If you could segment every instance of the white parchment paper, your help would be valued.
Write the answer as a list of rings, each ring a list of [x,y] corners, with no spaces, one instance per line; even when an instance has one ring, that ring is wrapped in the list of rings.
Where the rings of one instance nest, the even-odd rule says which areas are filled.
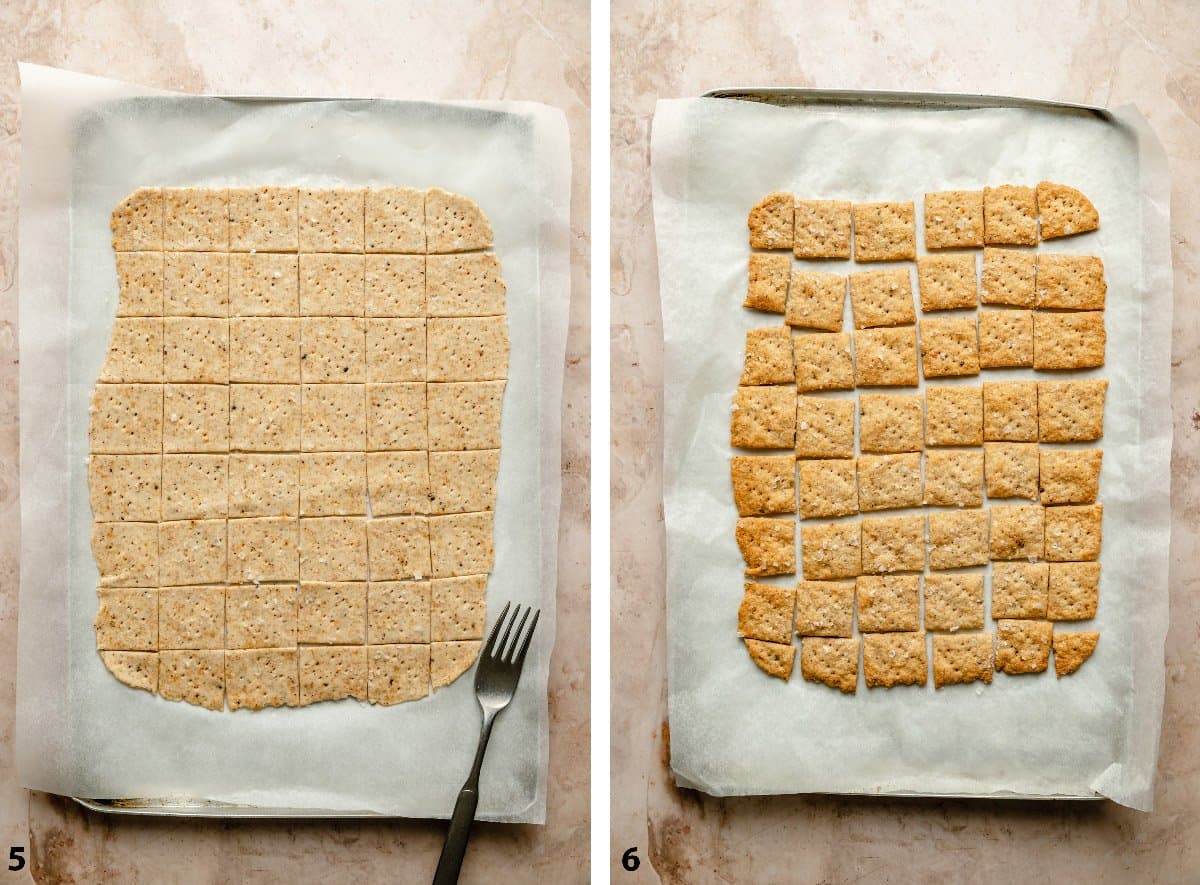
[[[101,79],[23,64],[20,292],[22,529],[17,752],[21,781],[26,787],[92,798],[207,800],[267,808],[373,812],[410,817],[447,817],[473,757],[480,722],[471,673],[426,700],[383,709],[350,700],[299,709],[215,713],[125,688],[108,674],[94,648],[97,571],[88,545],[91,520],[86,481],[88,397],[105,354],[117,296],[108,214],[124,195],[140,185],[231,186],[270,183],[316,186],[434,185],[471,196],[489,215],[506,284],[512,356],[504,402],[495,534],[496,560],[487,589],[491,621],[506,600],[540,607],[543,612],[518,693],[497,723],[483,771],[479,818],[515,822],[544,822],[548,727],[546,687],[553,638],[560,480],[560,402],[569,297],[568,255],[569,157],[565,120],[557,110],[529,103],[460,104],[373,100],[247,100],[163,95]]]
[[[672,766],[678,782],[717,795],[824,792],[1036,797],[1106,796],[1139,809],[1150,808],[1162,706],[1169,530],[1171,272],[1168,241],[1168,188],[1165,156],[1132,109],[1105,116],[1084,111],[921,108],[839,104],[790,108],[723,99],[659,101],[652,137],[653,192],[666,355],[664,500],[668,551],[669,699]],[[728,430],[731,398],[739,378],[747,328],[780,323],[783,319],[742,309],[747,274],[747,212],[764,194],[781,189],[811,199],[916,200],[918,207],[918,252],[923,252],[921,202],[924,192],[1047,179],[1067,183],[1090,195],[1102,217],[1098,233],[1041,244],[1040,250],[1100,254],[1107,271],[1107,364],[1090,375],[1109,378],[1100,500],[1105,504],[1100,603],[1097,619],[1078,627],[1103,633],[1095,654],[1079,672],[1060,683],[1052,671],[980,685],[872,690],[848,696],[793,676],[788,684],[762,676],[734,632],[743,582],[730,486]],[[1033,370],[991,371],[953,384],[1033,376]],[[844,273],[855,268],[849,262],[824,262],[819,267]]]

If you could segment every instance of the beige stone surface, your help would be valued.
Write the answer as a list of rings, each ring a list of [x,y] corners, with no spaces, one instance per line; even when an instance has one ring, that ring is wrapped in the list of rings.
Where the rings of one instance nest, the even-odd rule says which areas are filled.
[[[66,800],[22,791],[12,767],[14,683],[19,535],[17,387],[17,202],[20,141],[18,59],[190,93],[281,93],[447,99],[521,99],[545,102],[563,109],[569,120],[573,158],[571,328],[564,371],[563,444],[563,502],[560,531],[557,638],[550,676],[550,771],[547,827],[476,825],[461,881],[585,882],[588,835],[588,605],[587,486],[588,272],[589,20],[571,0],[539,0],[524,6],[504,0],[483,4],[453,0],[425,6],[274,0],[214,5],[176,0],[103,2],[16,0],[0,4],[0,674],[0,844],[26,846],[31,879],[41,882],[255,882],[310,881],[319,873],[322,882],[426,881],[432,878],[446,825],[437,822],[262,822],[172,821],[92,816]],[[27,874],[5,874],[15,883]]]
[[[838,4],[776,0],[740,5],[709,0],[614,1],[613,158],[613,379],[613,625],[613,823],[610,860],[613,881],[626,884],[711,882],[896,883],[1078,880],[1099,883],[1195,881],[1200,859],[1200,672],[1193,661],[1200,616],[1200,319],[1193,296],[1200,282],[1200,68],[1194,4],[1183,0],[1149,3],[946,4],[900,0]],[[812,797],[717,799],[674,788],[667,763],[662,475],[662,341],[649,174],[649,131],[656,97],[696,96],[712,87],[754,84],[996,93],[1115,105],[1133,101],[1156,130],[1170,158],[1176,306],[1173,369],[1176,439],[1173,488],[1172,623],[1167,642],[1164,725],[1154,814],[1141,814],[1109,804]],[[620,852],[636,845],[643,864],[637,874],[620,871]]]

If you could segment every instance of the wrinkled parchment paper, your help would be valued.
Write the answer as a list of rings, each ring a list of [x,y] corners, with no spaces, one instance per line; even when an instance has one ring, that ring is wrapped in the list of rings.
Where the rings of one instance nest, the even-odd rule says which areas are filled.
[[[1168,187],[1165,158],[1153,137],[1132,109],[1104,118],[1091,113],[1002,108],[957,110],[836,105],[797,108],[718,99],[659,101],[653,127],[652,173],[666,356],[665,512],[668,552],[670,758],[678,783],[716,795],[811,793],[927,794],[1022,797],[1107,797],[1136,808],[1150,808],[1163,694],[1169,528],[1171,270],[1168,243]],[[739,379],[746,329],[783,321],[740,308],[747,282],[747,210],[766,194],[781,189],[805,198],[917,201],[918,252],[922,251],[922,193],[1010,182],[1033,184],[1043,179],[1067,183],[1089,195],[1102,214],[1099,233],[1041,244],[1040,250],[1100,254],[1107,270],[1107,365],[1092,374],[1109,378],[1100,500],[1105,504],[1100,605],[1096,621],[1078,627],[1102,631],[1097,651],[1078,673],[1059,683],[1053,672],[948,688],[865,690],[851,696],[803,681],[798,670],[787,684],[758,672],[734,631],[744,568],[733,536],[736,516],[730,489],[728,432],[731,397]],[[964,383],[1033,376],[1031,370],[989,371]]]
[[[544,822],[548,727],[546,687],[553,638],[560,475],[560,395],[569,299],[568,250],[569,161],[565,121],[558,111],[531,103],[458,104],[368,100],[250,100],[154,95],[147,90],[46,68],[22,66],[22,160],[20,280],[22,550],[17,749],[21,781],[26,787],[92,798],[200,799],[270,808],[373,812],[410,817],[447,817],[472,760],[480,722],[471,673],[425,700],[384,709],[349,700],[298,709],[215,713],[126,688],[108,674],[95,650],[96,568],[88,545],[91,521],[86,481],[88,398],[106,349],[117,293],[108,214],[123,196],[141,184],[224,186],[276,183],[314,186],[435,185],[473,197],[490,217],[508,293],[511,359],[502,417],[502,456],[497,497],[496,558],[487,593],[491,622],[507,599],[541,607],[543,613],[517,696],[498,721],[483,772],[479,818],[515,822]]]

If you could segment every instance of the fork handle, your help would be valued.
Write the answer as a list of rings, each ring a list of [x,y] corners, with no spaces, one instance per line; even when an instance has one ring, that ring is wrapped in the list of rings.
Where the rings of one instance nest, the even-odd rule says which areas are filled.
[[[458,795],[432,885],[455,885],[458,881],[479,799],[479,779],[483,759],[494,720],[494,714],[485,714],[482,725],[478,747],[472,769]]]

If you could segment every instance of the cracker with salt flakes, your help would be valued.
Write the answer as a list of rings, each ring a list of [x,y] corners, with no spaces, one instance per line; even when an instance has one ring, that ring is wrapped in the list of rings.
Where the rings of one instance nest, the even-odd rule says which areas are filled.
[[[162,333],[163,371],[166,382],[183,383],[228,384],[230,380],[229,345],[230,341],[230,322],[224,318],[169,317],[164,320]]]
[[[921,459],[919,452],[883,455],[862,455],[857,460],[858,490],[858,506],[863,512],[921,506],[923,494]]]
[[[803,677],[806,681],[822,684],[849,694],[855,693],[857,685],[861,639],[857,638],[805,637],[801,642],[801,669]]]
[[[979,190],[959,190],[955,191],[929,192],[924,195],[924,218],[925,248],[932,250],[958,248],[978,248],[984,245],[984,225],[983,192]]]
[[[748,285],[743,307],[761,311],[782,314],[786,311],[789,292],[790,259],[785,255],[762,253],[751,253],[749,257]]]
[[[435,500],[432,492],[429,466],[430,462],[429,453],[423,450],[403,452],[367,452],[367,490],[373,516],[385,516],[409,514],[425,514],[433,510]],[[472,455],[476,453],[466,452],[462,455]]]
[[[746,456],[737,454],[731,458],[731,478],[734,501],[740,516],[759,516],[796,512],[796,460],[791,453],[784,455]],[[444,481],[447,485],[453,481],[453,474],[448,463]]]
[[[1036,245],[1038,241],[1037,196],[1035,189],[1027,186],[1005,184],[995,187],[984,187],[984,243],[989,244]]]
[[[1063,504],[1094,504],[1098,495],[1100,474],[1103,461],[1103,450],[1098,448],[1090,449],[1058,449],[1044,448],[1040,451],[1039,468],[1039,483],[1041,502],[1046,505]]]
[[[851,637],[855,600],[855,581],[828,581],[800,580],[796,589],[796,611],[794,629],[798,636]]]
[[[230,580],[235,583],[249,583],[283,581],[294,581],[300,578],[299,561],[299,526],[295,518],[287,516],[237,518],[228,520],[229,568]]]
[[[797,501],[800,518],[834,517],[850,515],[858,512],[859,505],[856,472],[854,459],[830,459],[826,460],[803,460],[798,463]]]
[[[1041,239],[1046,240],[1074,235],[1095,230],[1099,227],[1099,214],[1094,205],[1084,194],[1075,188],[1042,180],[1036,187]]]
[[[1098,440],[1103,434],[1104,409],[1108,382],[1102,378],[1076,381],[1048,382],[1037,382],[1036,398],[1038,439],[1042,442],[1088,442]]]
[[[159,524],[127,522],[109,523],[95,522],[92,529],[91,546],[100,576],[100,587],[124,587],[157,588],[160,582],[158,536]]]
[[[915,221],[914,204],[910,202],[881,202],[877,203],[854,204],[852,209],[854,236],[854,258],[856,262],[912,260],[915,256]]]
[[[795,521],[791,519],[775,519],[767,517],[743,517],[738,519],[735,531],[735,538],[745,564],[745,575],[753,577],[792,574],[796,572],[795,547]]]
[[[302,582],[299,587],[298,606],[298,642],[305,644],[337,644],[362,645],[366,642],[367,586],[366,581],[339,581],[335,582]]]
[[[1037,254],[1032,251],[987,247],[983,252],[980,285],[980,303],[1029,308],[1035,307],[1037,301],[1036,286]]]
[[[507,377],[509,349],[507,319],[503,316],[482,317],[430,318],[428,322],[427,341],[428,381],[479,381],[503,379]]]
[[[842,329],[848,279],[842,275],[824,272],[795,269],[791,271],[791,279],[787,294],[785,320],[788,326],[823,331],[838,332]]]
[[[115,255],[118,281],[118,301],[116,311],[118,317],[136,316],[145,317],[157,317],[162,315],[164,291],[165,259],[163,252],[119,252]]]
[[[988,441],[1013,442],[1036,442],[1039,437],[1039,385],[1032,381],[1014,381],[1010,382],[985,382],[983,386],[983,438]]]
[[[918,290],[922,310],[927,312],[977,307],[979,300],[975,255],[971,253],[953,253],[940,255],[924,256],[917,259]]]
[[[766,584],[746,583],[738,613],[737,633],[739,637],[784,643],[789,642],[793,627],[795,595],[794,588]]]
[[[769,675],[787,681],[790,677],[794,665],[795,647],[789,643],[785,644],[752,639],[745,639],[748,653],[755,665]]]
[[[1105,360],[1106,334],[1103,311],[1068,312],[1064,313],[1037,311],[1034,321],[1034,368],[1044,370],[1075,370],[1102,366]]]
[[[490,571],[494,561],[493,532],[494,516],[492,512],[451,514],[429,516],[429,538],[431,561],[431,577],[444,578],[478,574],[485,574]]]
[[[474,512],[494,509],[501,456],[500,449],[456,452],[430,452],[428,462],[429,484],[429,513],[436,514]]]
[[[167,316],[191,316],[224,318],[229,315],[231,290],[230,257],[226,252],[167,252],[165,256],[163,302],[163,313]]]
[[[996,562],[993,567],[992,582],[991,615],[992,619],[1044,619],[1047,613],[1049,565],[1044,562],[1013,561],[1009,562]]]
[[[862,522],[862,574],[886,575],[896,572],[920,572],[925,568],[926,560],[925,533],[925,518],[919,514],[910,516],[876,517],[864,518]]]
[[[1037,256],[1037,307],[1044,309],[1090,310],[1103,310],[1105,306],[1106,284],[1102,259],[1096,256],[1050,253],[1042,253]]]
[[[978,339],[980,368],[985,368],[1032,367],[1034,363],[1034,312],[1027,310],[988,310],[978,313]]]
[[[1048,566],[1048,592],[1047,619],[1054,621],[1088,620],[1095,617],[1098,606],[1099,586],[1101,567],[1099,562],[1051,562]]]
[[[811,333],[792,336],[793,357],[796,389],[801,392],[824,390],[842,390],[851,389],[855,386],[853,358],[851,354],[851,336],[847,333]]]
[[[977,446],[982,443],[984,410],[980,387],[971,385],[948,386],[944,385],[929,385],[925,390],[925,441],[927,446]]]
[[[813,458],[851,458],[854,454],[854,401],[847,399],[836,399],[811,396],[800,396],[795,399],[795,454],[798,459]]]
[[[1102,540],[1103,503],[1086,505],[1065,505],[1045,508],[1045,558],[1051,562],[1091,561],[1099,558]]]
[[[162,189],[163,209],[163,247],[167,250],[190,251],[228,251],[230,242],[228,195],[226,190],[185,187]]]
[[[998,620],[997,627],[996,668],[1010,675],[1017,675],[1042,672],[1047,669],[1053,632],[1053,625],[1047,620]]]
[[[991,560],[1024,560],[1031,561],[1043,558],[1045,531],[1045,508],[1037,504],[1023,505],[998,505],[990,508],[989,542]]]
[[[918,358],[916,329],[911,326],[859,330],[854,334],[855,358],[855,385],[862,387],[916,387],[918,383]]]
[[[926,647],[926,636],[923,631],[866,634],[862,637],[863,655],[863,671],[867,688],[884,687],[888,688],[904,685],[925,685],[928,677],[928,669]]]
[[[424,218],[426,237],[426,251],[430,253],[452,253],[491,248],[493,235],[491,223],[479,205],[468,197],[435,187],[425,192]]]
[[[932,640],[933,646],[933,667],[935,688],[939,689],[948,685],[969,683],[978,681],[990,684],[993,678],[994,660],[993,634],[989,633],[970,633],[954,635],[935,635]]]
[[[1021,498],[1037,500],[1038,495],[1039,450],[1035,443],[985,442],[984,447],[985,473],[988,498]]]
[[[984,575],[979,572],[954,572],[926,575],[924,582],[924,617],[925,629],[933,631],[981,630],[984,625]]]
[[[255,317],[232,318],[229,322],[229,381],[236,383],[257,383],[294,384],[299,382],[301,375],[301,319],[293,317]]]
[[[931,449],[925,452],[924,503],[928,505],[966,507],[980,507],[983,501],[984,455],[977,450]]]
[[[411,187],[392,187],[369,188],[365,195],[365,248],[368,253],[424,253],[426,249],[425,214],[425,192]]]
[[[801,545],[803,576],[806,580],[836,580],[856,577],[862,573],[861,538],[860,526],[853,522],[835,523],[807,523],[801,527]]]
[[[171,701],[182,701],[211,710],[221,710],[225,703],[225,652],[220,650],[174,650],[159,652],[158,693],[165,699]]]
[[[796,200],[794,204],[794,230],[793,253],[797,259],[849,259],[851,254],[851,205],[848,201],[825,200]]]
[[[861,450],[865,453],[890,454],[905,452],[920,452],[923,446],[924,406],[920,394],[879,394],[863,393],[858,396],[860,413],[859,432]]]
[[[154,589],[117,588],[99,590],[99,604],[95,620],[97,648],[101,650],[150,651],[158,650],[158,612],[159,592]]]
[[[793,388],[778,386],[762,387],[739,387],[735,392],[732,405],[730,439],[732,447],[755,449],[790,449],[795,445],[796,431],[796,396]]]
[[[164,588],[159,591],[159,649],[220,649],[224,647],[225,631],[226,589],[221,585]]]
[[[254,253],[234,254],[229,257],[229,312],[232,317],[295,317],[299,315],[299,265],[296,253]]]
[[[974,317],[943,317],[923,319],[919,322],[922,371],[924,378],[978,375],[980,370],[977,328]]]
[[[850,298],[855,329],[861,329],[891,326],[912,325],[916,320],[914,307],[910,273],[907,268],[861,271],[850,274],[849,279]]]
[[[365,581],[368,577],[368,527],[377,521],[358,516],[304,517],[299,520],[299,580],[304,581],[322,582],[337,581]]]
[[[1092,655],[1100,637],[1099,632],[1061,632],[1055,629],[1052,639],[1056,677],[1060,679],[1077,671]]]
[[[920,577],[915,575],[863,575],[856,580],[855,590],[858,628],[861,633],[900,632],[917,630],[920,625]]]
[[[928,517],[929,569],[942,570],[986,565],[989,557],[989,547],[988,512],[983,509],[963,508],[945,511],[930,511]]]
[[[792,194],[784,192],[775,192],[768,195],[752,207],[748,215],[749,241],[751,248],[760,249],[792,249],[794,244],[794,202]]]

